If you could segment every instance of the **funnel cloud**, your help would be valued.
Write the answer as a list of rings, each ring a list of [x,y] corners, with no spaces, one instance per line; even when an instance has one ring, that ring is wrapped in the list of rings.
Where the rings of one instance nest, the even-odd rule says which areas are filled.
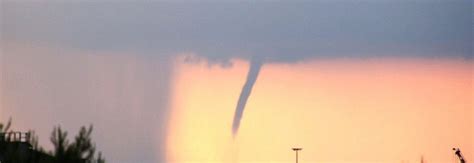
[[[259,60],[254,59],[250,61],[250,66],[246,81],[243,87],[237,103],[232,126],[232,131],[234,138],[237,134],[240,126],[241,118],[242,120],[244,110],[249,97],[251,94],[254,85],[258,77],[262,64],[263,63]]]

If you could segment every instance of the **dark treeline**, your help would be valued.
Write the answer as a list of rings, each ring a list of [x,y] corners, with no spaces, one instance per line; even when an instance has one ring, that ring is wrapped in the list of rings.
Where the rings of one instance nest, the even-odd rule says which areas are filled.
[[[24,152],[19,152],[18,147],[12,148],[8,142],[4,140],[0,140],[0,162],[3,163],[39,162],[50,163],[105,163],[105,160],[102,156],[101,152],[96,152],[96,147],[94,142],[92,141],[91,136],[93,129],[93,125],[88,126],[90,127],[82,126],[77,134],[71,142],[68,138],[68,133],[59,126],[54,127],[50,137],[50,140],[53,146],[53,150],[47,151],[38,144],[38,137],[34,131],[28,131],[29,135],[27,142],[31,145],[29,151],[35,155],[34,159],[25,159],[25,155],[20,153],[26,153]],[[11,118],[5,125],[0,122],[0,133],[7,133],[12,132],[11,127]]]

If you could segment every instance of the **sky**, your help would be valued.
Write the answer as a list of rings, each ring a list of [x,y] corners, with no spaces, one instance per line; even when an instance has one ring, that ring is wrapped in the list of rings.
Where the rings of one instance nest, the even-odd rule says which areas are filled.
[[[48,137],[54,125],[61,125],[74,134],[81,125],[94,124],[94,136],[98,147],[110,162],[290,162],[295,158],[290,147],[303,146],[301,162],[418,162],[422,155],[427,162],[454,162],[451,147],[460,147],[468,160],[474,158],[473,129],[473,66],[472,0],[404,0],[273,1],[125,1],[88,1],[84,0],[62,1],[5,0],[0,2],[0,76],[0,123],[12,116],[15,130],[34,129],[40,137],[40,144],[50,149]],[[238,135],[232,136],[233,115],[251,63],[256,60],[261,61],[261,68],[245,108]]]

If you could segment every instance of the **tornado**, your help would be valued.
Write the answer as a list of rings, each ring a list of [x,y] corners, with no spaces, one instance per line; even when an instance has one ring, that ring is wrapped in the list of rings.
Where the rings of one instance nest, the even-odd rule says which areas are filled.
[[[242,117],[243,117],[243,113],[247,102],[249,97],[250,96],[254,85],[256,81],[260,71],[262,64],[263,63],[259,60],[254,59],[250,61],[250,67],[247,76],[246,81],[243,87],[238,100],[234,116],[232,127],[232,133],[234,137],[237,135]]]

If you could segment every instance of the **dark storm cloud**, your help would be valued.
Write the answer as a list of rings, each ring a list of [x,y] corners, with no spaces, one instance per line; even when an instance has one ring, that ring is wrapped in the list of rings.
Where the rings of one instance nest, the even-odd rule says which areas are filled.
[[[66,2],[4,2],[2,10],[2,40],[13,40],[92,50],[128,50],[154,55],[162,55],[173,54],[184,51],[191,51],[211,60],[226,60],[230,58],[242,58],[247,59],[257,54],[268,61],[290,62],[317,57],[363,57],[384,56],[407,57],[472,57],[472,2],[468,0],[456,0],[454,1],[310,1],[288,2],[273,1],[261,2],[234,1],[220,2],[169,2],[165,1],[139,2],[94,2],[88,1]]]

